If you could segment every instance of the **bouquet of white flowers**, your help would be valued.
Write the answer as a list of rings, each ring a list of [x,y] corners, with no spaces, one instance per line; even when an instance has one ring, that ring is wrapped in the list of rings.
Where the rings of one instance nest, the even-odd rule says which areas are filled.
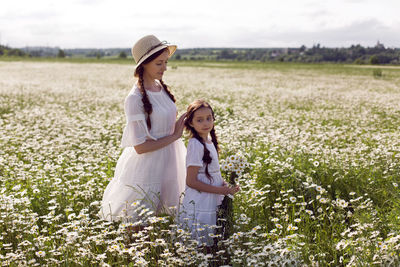
[[[233,195],[228,195],[224,197],[221,205],[218,207],[217,214],[217,236],[223,240],[228,239],[233,232]],[[236,186],[236,178],[241,177],[245,171],[249,169],[250,165],[247,161],[243,154],[239,152],[238,154],[228,156],[227,158],[220,161],[220,165],[221,171],[231,186]]]
[[[221,171],[229,175],[231,177],[234,173],[236,177],[240,177],[246,169],[250,168],[250,164],[247,161],[247,160],[241,152],[236,153],[238,154],[228,156],[226,159],[220,161],[220,165]],[[228,181],[233,185],[236,183],[233,181]]]

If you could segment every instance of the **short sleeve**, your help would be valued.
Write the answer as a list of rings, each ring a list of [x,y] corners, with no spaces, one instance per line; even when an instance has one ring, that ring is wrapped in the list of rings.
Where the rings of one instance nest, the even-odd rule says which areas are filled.
[[[151,139],[156,140],[149,132],[145,119],[145,115],[143,111],[143,105],[140,94],[129,94],[125,100],[125,105],[126,125],[124,129],[122,139],[121,146],[126,147],[135,146],[144,143],[147,139]]]
[[[203,160],[202,160],[204,153],[204,147],[199,141],[194,138],[193,138],[189,140],[187,147],[186,163],[186,167],[193,166],[203,167]]]

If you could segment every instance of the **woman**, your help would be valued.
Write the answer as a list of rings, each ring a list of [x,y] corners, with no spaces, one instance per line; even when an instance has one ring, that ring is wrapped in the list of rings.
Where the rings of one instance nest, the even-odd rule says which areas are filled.
[[[132,55],[137,63],[134,75],[139,79],[125,99],[125,111],[127,123],[123,132],[122,141],[123,152],[118,161],[116,167],[114,177],[108,185],[104,192],[100,214],[103,219],[111,221],[120,220],[140,223],[140,208],[148,208],[157,214],[164,213],[175,215],[181,195],[185,187],[185,158],[186,150],[181,138],[184,125],[184,113],[176,122],[177,110],[174,97],[162,79],[169,57],[176,51],[176,46],[160,42],[153,34],[139,39],[132,49]]]

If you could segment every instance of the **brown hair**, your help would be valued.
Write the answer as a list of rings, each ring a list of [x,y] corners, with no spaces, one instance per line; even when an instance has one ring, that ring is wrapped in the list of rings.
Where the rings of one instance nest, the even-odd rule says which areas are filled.
[[[208,166],[212,161],[212,159],[210,155],[210,151],[208,150],[204,141],[197,132],[190,124],[192,123],[194,115],[195,112],[201,108],[209,108],[211,111],[213,119],[215,122],[215,117],[214,112],[212,108],[206,101],[202,100],[196,100],[190,104],[187,109],[187,112],[185,124],[185,129],[190,133],[190,137],[196,138],[203,146],[204,148],[204,154],[202,159],[205,164],[206,162],[206,166],[205,171],[206,175],[210,180],[212,179],[210,173],[209,175]],[[212,129],[210,132],[211,137],[214,145],[218,154],[219,154],[219,149],[217,137],[215,132],[214,125]]]
[[[135,76],[138,77],[139,87],[140,91],[142,95],[142,100],[144,108],[145,113],[147,114],[146,123],[149,130],[151,129],[151,124],[150,115],[152,112],[152,104],[151,104],[145,89],[144,84],[143,73],[144,75],[144,69],[143,65],[149,63],[160,55],[169,48],[165,48],[153,54],[149,57],[141,64],[138,66],[135,72]],[[162,80],[159,80],[165,91],[173,102],[175,102],[176,101],[174,96],[170,91],[167,85]]]

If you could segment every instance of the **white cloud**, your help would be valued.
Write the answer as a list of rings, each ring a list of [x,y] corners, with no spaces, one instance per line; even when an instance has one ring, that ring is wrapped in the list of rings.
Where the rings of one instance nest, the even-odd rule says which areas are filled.
[[[235,1],[221,0],[185,1],[171,0],[167,2],[159,0],[146,1],[76,0],[60,2],[48,0],[27,1],[15,0],[3,3],[0,12],[0,42],[18,47],[29,45],[44,45],[59,46],[63,48],[82,47],[129,47],[139,38],[147,34],[154,34],[161,39],[176,43],[181,47],[265,47],[311,45],[316,42],[326,46],[346,46],[357,43],[368,45],[380,40],[387,46],[400,46],[398,36],[400,21],[397,14],[400,9],[400,1],[394,0],[375,1],[371,0],[328,0],[324,1],[310,0],[282,0],[278,1],[260,0]]]
[[[319,43],[323,46],[330,47],[347,47],[354,44],[360,44],[364,46],[373,46],[379,41],[391,47],[400,47],[400,35],[396,33],[400,32],[400,23],[389,27],[374,18],[370,20],[358,21],[339,27],[334,27],[330,28],[326,27],[309,31],[298,30],[280,31],[275,32],[271,31],[255,31],[242,34],[234,39],[231,43],[235,43],[237,47],[245,46],[250,40],[254,47],[297,47],[304,45],[309,47]]]

